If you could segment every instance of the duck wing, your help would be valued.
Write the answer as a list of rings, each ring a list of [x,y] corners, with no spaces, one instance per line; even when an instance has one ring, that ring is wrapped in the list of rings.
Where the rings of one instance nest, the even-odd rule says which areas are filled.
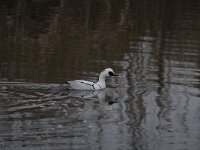
[[[66,83],[68,84],[69,88],[69,89],[73,89],[86,90],[95,90],[94,85],[94,83],[89,81],[81,80],[75,80],[73,81],[67,81]]]

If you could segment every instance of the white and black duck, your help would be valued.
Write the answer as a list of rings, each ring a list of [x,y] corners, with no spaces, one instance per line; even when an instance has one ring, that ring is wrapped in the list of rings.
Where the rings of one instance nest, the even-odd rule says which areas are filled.
[[[95,83],[90,81],[83,80],[79,80],[69,81],[65,82],[67,86],[68,89],[84,90],[100,90],[106,88],[106,78],[110,76],[118,76],[114,73],[113,69],[109,68],[106,69],[105,69],[100,73],[99,77],[98,82]]]

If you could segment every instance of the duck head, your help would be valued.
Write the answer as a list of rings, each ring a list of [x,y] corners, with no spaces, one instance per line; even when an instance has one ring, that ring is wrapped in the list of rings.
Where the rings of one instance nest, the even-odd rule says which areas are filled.
[[[117,76],[119,75],[115,74],[112,68],[107,68],[103,70],[100,74],[99,79],[105,79],[106,77],[113,76]]]

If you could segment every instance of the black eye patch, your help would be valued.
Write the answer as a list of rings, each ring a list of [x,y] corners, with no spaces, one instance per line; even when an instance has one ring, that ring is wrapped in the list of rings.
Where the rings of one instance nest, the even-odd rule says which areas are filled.
[[[110,71],[108,74],[111,76],[114,76],[114,73]]]

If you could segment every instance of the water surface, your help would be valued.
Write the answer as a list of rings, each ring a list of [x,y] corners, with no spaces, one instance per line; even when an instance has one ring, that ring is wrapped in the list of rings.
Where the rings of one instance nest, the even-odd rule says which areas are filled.
[[[150,0],[131,1],[127,0],[121,1],[73,1],[55,0],[53,1],[5,1],[0,2],[0,79],[0,149],[32,150],[41,149],[47,150],[52,149],[74,149],[93,150],[97,149],[108,150],[115,150],[119,149],[128,150],[161,150],[170,149],[181,150],[186,149],[199,150],[200,144],[200,46],[200,2],[195,0],[171,1],[165,0],[161,2]],[[99,73],[106,67],[111,67],[121,76],[107,79],[108,88],[100,91],[69,91],[59,89],[63,81],[77,79],[96,81]]]

